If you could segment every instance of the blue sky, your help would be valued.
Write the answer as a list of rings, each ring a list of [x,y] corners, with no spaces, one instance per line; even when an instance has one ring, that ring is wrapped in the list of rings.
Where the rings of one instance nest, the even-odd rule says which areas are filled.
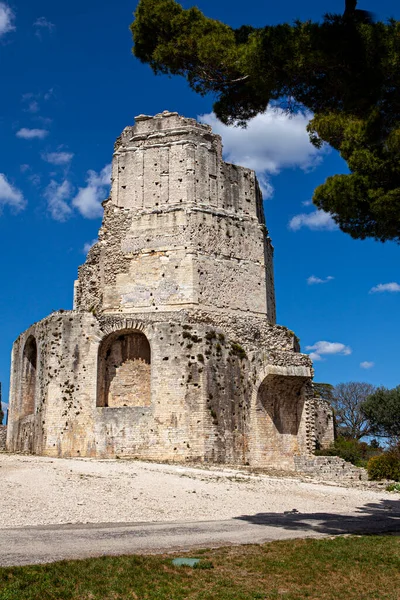
[[[331,174],[345,171],[345,165],[334,152],[314,152],[307,142],[304,117],[288,120],[283,114],[267,112],[245,131],[228,130],[216,122],[212,112],[212,98],[195,95],[181,78],[155,77],[147,66],[141,64],[132,56],[129,26],[136,4],[135,0],[70,0],[64,3],[47,0],[0,0],[0,141],[0,245],[1,267],[0,308],[0,380],[3,384],[3,400],[7,400],[11,342],[31,324],[58,308],[71,309],[73,285],[78,266],[85,260],[84,247],[95,239],[101,222],[100,201],[107,196],[107,180],[115,137],[140,113],[153,114],[168,109],[212,123],[223,136],[227,160],[256,168],[267,196],[265,203],[267,223],[275,248],[275,268],[278,320],[300,336],[303,351],[314,352],[316,380],[333,383],[356,380],[392,387],[399,384],[400,247],[392,243],[383,244],[371,241],[355,241],[332,227],[331,220],[308,205],[314,187]],[[209,16],[222,20],[235,27],[247,22],[256,26],[293,19],[320,18],[322,12],[341,12],[343,3],[336,0],[316,1],[273,3],[247,0],[245,16],[242,3],[235,0],[198,0],[197,6]],[[399,17],[400,10],[392,0],[383,0],[378,4],[365,0],[359,6],[374,12],[380,18]],[[193,3],[185,0],[182,5],[189,7]]]

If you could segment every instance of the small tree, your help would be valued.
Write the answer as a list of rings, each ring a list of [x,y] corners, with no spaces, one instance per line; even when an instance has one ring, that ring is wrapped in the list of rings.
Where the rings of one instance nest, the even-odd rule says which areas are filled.
[[[372,433],[371,426],[368,418],[364,412],[362,412],[361,407],[368,397],[375,392],[376,388],[370,384],[362,382],[351,382],[347,383],[341,383],[335,386],[331,403],[335,413],[336,422],[338,434],[346,438],[358,440]]]
[[[393,389],[389,389],[381,387],[372,393],[362,404],[361,411],[365,419],[369,420],[370,426],[370,432],[375,435],[388,438],[392,442],[400,442],[400,385]]]

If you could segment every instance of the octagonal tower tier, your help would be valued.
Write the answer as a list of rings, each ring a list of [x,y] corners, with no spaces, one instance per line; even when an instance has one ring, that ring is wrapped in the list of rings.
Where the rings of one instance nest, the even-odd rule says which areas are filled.
[[[275,302],[273,276],[273,250],[265,225],[261,193],[253,170],[226,163],[222,160],[221,136],[213,134],[210,127],[170,112],[165,112],[154,117],[138,116],[134,126],[126,128],[116,142],[112,170],[112,186],[110,198],[105,204],[105,216],[98,243],[89,254],[88,261],[80,270],[76,291],[76,308],[107,313],[124,312],[169,311],[197,309],[215,312],[251,313],[275,323]]]

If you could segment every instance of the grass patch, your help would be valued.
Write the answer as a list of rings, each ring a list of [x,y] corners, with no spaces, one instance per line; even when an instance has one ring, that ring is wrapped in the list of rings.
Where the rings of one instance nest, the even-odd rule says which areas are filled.
[[[209,550],[196,551],[186,556],[199,556],[213,568],[173,567],[172,562],[173,555],[105,557],[85,560],[65,561],[44,565],[0,568],[0,600],[236,600],[275,599],[298,600],[304,598],[315,600],[398,600],[400,585],[400,539],[394,536],[350,536],[319,540],[295,540]]]
[[[393,484],[389,484],[386,488],[386,491],[399,492],[400,492],[400,483],[391,483]]]

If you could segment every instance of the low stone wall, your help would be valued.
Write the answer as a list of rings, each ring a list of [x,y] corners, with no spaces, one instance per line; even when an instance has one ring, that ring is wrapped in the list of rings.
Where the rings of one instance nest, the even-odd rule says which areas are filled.
[[[7,427],[3,425],[0,425],[0,451],[5,451],[6,449],[6,439]]]
[[[296,471],[309,475],[317,477],[324,480],[343,481],[347,482],[356,481],[368,481],[367,471],[362,468],[356,467],[340,458],[335,456],[298,456],[294,458]]]

